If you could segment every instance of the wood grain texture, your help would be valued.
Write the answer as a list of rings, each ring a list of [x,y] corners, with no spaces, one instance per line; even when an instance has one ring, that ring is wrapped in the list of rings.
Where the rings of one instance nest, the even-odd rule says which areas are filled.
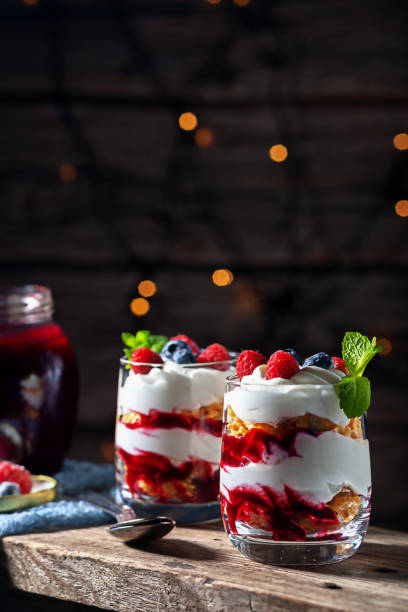
[[[105,527],[7,537],[2,542],[10,578],[16,587],[31,592],[123,612],[181,611],[268,612],[278,610],[358,610],[362,612],[376,610],[405,612],[408,607],[408,535],[372,527],[359,552],[352,558],[339,564],[305,569],[278,568],[251,562],[232,547],[219,524],[207,527],[178,528],[166,538],[144,549],[128,548],[107,534]]]

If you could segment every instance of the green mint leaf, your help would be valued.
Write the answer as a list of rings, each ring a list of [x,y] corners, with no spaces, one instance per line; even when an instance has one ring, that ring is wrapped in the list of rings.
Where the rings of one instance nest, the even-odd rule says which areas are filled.
[[[370,342],[369,338],[357,332],[347,332],[343,338],[342,349],[343,358],[350,373],[356,376],[361,376],[370,360],[379,352],[382,350],[383,346],[376,346],[376,340],[375,336]]]
[[[125,332],[121,334],[121,336],[122,340],[125,345],[131,348],[134,348],[135,346],[135,336],[132,334]]]
[[[343,410],[348,418],[360,417],[366,412],[370,404],[371,393],[370,388],[370,382],[367,377],[357,376],[347,376],[340,381],[334,386],[340,402],[340,406]]]
[[[123,348],[126,358],[129,360],[131,360],[131,355],[133,351],[133,349],[131,348],[125,348],[124,350]]]
[[[160,353],[164,345],[167,343],[168,339],[166,336],[162,335],[150,335],[149,339],[150,347],[153,350],[159,353]]]
[[[135,340],[135,346],[136,348],[149,347],[149,341],[150,331],[146,330],[140,330],[136,333]]]

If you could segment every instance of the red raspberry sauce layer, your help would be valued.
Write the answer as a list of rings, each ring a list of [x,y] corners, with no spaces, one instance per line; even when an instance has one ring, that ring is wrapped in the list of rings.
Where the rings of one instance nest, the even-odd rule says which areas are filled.
[[[222,429],[222,421],[211,418],[199,418],[186,413],[166,412],[161,412],[152,408],[148,415],[139,413],[139,420],[135,423],[129,423],[123,422],[121,423],[130,429],[144,428],[145,429],[161,429],[182,428],[189,431],[196,430],[201,430],[211,434],[217,437],[221,437]]]
[[[175,501],[200,503],[217,501],[219,493],[219,469],[214,469],[211,463],[201,460],[184,462],[176,466],[166,457],[156,453],[140,451],[138,455],[130,454],[118,447],[117,452],[125,464],[126,468],[126,482],[132,494],[138,497],[147,495],[146,490],[138,485],[138,480],[142,480],[151,496],[157,501],[168,503]],[[170,486],[176,493],[170,500],[166,491],[165,485]],[[183,482],[190,478],[193,485],[187,488]]]
[[[305,433],[317,437],[322,432],[317,432],[306,429],[298,429],[285,434],[281,436],[275,436],[264,430],[256,428],[251,428],[244,436],[238,437],[228,435],[224,433],[222,441],[222,455],[221,466],[237,467],[248,465],[248,463],[265,463],[265,456],[270,456],[274,454],[274,447],[278,447],[290,456],[299,456],[296,449],[296,438],[298,434]]]
[[[221,493],[221,506],[224,523],[228,521],[229,529],[232,533],[237,534],[236,522],[240,521],[252,527],[251,523],[257,516],[261,518],[262,525],[261,529],[269,531],[273,539],[279,541],[305,541],[307,534],[306,528],[300,523],[307,520],[309,529],[315,525],[314,535],[318,540],[331,539],[338,539],[340,535],[327,532],[339,525],[336,515],[332,509],[322,503],[314,505],[306,501],[295,491],[286,486],[284,492],[279,493],[266,486],[255,488],[248,486],[241,486],[229,491],[229,500]]]

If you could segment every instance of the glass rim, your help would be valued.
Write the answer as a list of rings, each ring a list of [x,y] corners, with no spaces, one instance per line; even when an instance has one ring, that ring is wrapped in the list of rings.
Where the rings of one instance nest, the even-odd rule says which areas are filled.
[[[154,368],[162,368],[167,363],[171,363],[181,368],[207,368],[214,365],[234,365],[236,358],[233,358],[229,360],[219,361],[200,363],[195,362],[193,363],[179,364],[170,360],[165,361],[162,363],[135,362],[134,362],[123,357],[120,357],[120,365],[125,365],[148,366]]]

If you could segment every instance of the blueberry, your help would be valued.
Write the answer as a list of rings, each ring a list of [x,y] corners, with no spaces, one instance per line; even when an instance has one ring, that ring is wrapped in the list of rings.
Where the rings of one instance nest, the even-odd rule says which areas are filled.
[[[324,369],[334,369],[334,363],[330,355],[324,352],[319,352],[307,358],[303,363],[303,367],[308,366],[316,366],[320,367]]]
[[[285,349],[281,349],[285,352],[286,352],[295,357],[295,358],[299,365],[301,363],[300,358],[296,350],[295,350],[291,348],[287,348]]]
[[[18,484],[14,482],[5,481],[1,483],[0,484],[0,496],[13,495],[19,495],[22,493]]]
[[[161,357],[166,361],[170,360],[176,363],[181,364],[195,363],[195,359],[190,347],[186,342],[179,340],[169,340],[164,346],[161,352]]]

